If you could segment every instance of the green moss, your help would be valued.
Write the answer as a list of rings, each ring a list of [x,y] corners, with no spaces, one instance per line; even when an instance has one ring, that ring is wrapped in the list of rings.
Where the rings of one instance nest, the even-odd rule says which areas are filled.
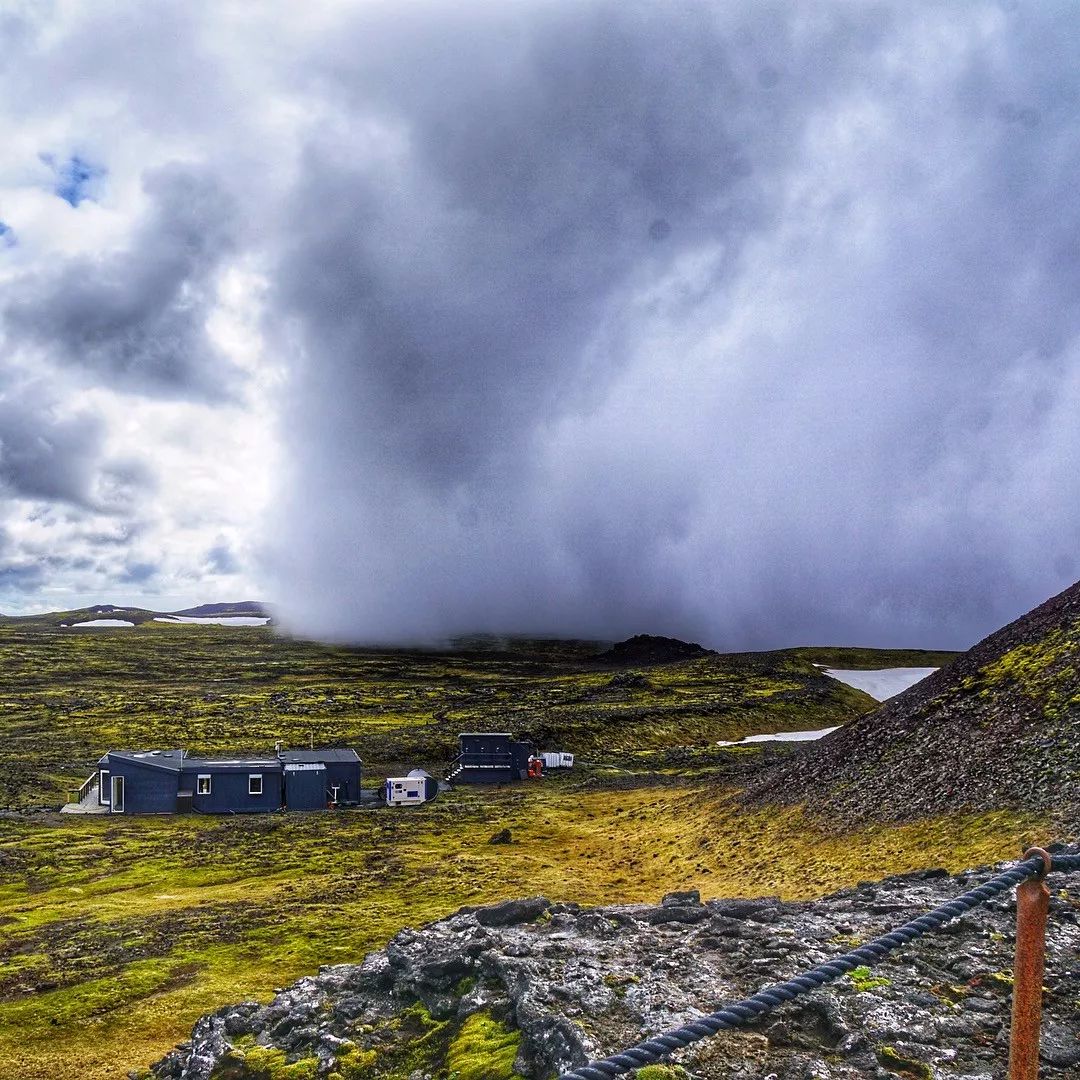
[[[294,1062],[288,1062],[285,1053],[279,1049],[255,1046],[245,1050],[233,1049],[215,1068],[211,1075],[211,1080],[317,1080],[319,1061],[314,1057],[303,1058]]]
[[[357,1048],[339,1056],[336,1062],[336,1070],[342,1080],[367,1080],[371,1075],[378,1056],[374,1050],[364,1050]]]
[[[880,1046],[877,1051],[877,1057],[880,1064],[891,1071],[922,1080],[933,1080],[934,1076],[932,1068],[924,1062],[904,1057],[894,1048],[890,1046]]]
[[[477,1012],[468,1017],[450,1044],[446,1058],[446,1067],[450,1080],[508,1080],[515,1075],[513,1066],[520,1047],[521,1032],[509,1029],[486,1012]]]
[[[635,1074],[638,1080],[688,1080],[689,1074],[682,1066],[666,1064],[647,1066],[637,1070]]]
[[[851,982],[857,992],[865,992],[880,987],[890,985],[890,979],[882,977],[874,977],[869,966],[858,966],[844,977]]]
[[[932,988],[932,992],[949,1004],[953,1005],[957,1005],[971,995],[972,991],[969,986],[958,984],[943,984]]]
[[[987,697],[998,687],[1004,684],[1014,684],[1027,697],[1037,702],[1049,718],[1059,717],[1076,704],[1075,698],[1065,696],[1061,687],[1075,681],[1076,673],[1073,662],[1080,652],[1080,639],[1073,628],[1070,632],[1063,629],[1056,630],[1033,642],[1017,646],[963,681],[962,689]]]

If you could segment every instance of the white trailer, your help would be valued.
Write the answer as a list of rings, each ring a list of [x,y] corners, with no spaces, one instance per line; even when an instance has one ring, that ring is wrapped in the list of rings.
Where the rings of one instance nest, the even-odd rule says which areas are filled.
[[[562,768],[572,768],[574,761],[574,755],[569,753],[561,752],[544,752],[539,755],[543,762],[545,769]]]

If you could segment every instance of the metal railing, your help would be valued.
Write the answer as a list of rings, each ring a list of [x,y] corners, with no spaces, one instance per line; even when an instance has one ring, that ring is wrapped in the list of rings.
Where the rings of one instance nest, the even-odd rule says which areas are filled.
[[[491,769],[504,769],[513,767],[513,754],[504,752],[467,752],[460,754],[451,762],[446,771],[446,779],[450,779],[466,768]]]
[[[1050,896],[1044,880],[1049,871],[1067,872],[1080,870],[1080,854],[1052,855],[1040,848],[1032,848],[1011,868],[900,927],[834,959],[821,964],[785,982],[767,987],[749,998],[722,1007],[683,1026],[651,1038],[625,1050],[566,1072],[558,1080],[605,1080],[654,1063],[706,1037],[749,1024],[787,1002],[824,985],[861,966],[871,966],[893,950],[940,929],[943,925],[1015,886],[1017,895],[1017,930],[1010,1051],[1009,1080],[1037,1080],[1038,1067],[1046,920]]]
[[[98,785],[98,781],[99,777],[97,771],[84,782],[75,794],[71,801],[75,803],[81,803],[89,793],[91,789],[96,789]]]

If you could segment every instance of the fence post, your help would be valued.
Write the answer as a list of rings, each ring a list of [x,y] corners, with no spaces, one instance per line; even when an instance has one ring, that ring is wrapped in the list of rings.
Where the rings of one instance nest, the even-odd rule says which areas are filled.
[[[1039,1052],[1045,949],[1045,934],[1050,894],[1044,880],[1051,866],[1051,856],[1041,848],[1032,848],[1025,852],[1024,859],[1042,858],[1043,870],[1017,887],[1017,925],[1009,1067],[1009,1080],[1038,1080]]]

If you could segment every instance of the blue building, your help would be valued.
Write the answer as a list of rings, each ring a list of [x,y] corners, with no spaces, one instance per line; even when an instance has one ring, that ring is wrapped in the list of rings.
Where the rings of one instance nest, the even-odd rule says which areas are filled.
[[[98,762],[98,803],[112,813],[254,813],[281,810],[311,810],[359,803],[362,763],[354,750],[329,749],[304,751],[280,751],[264,757],[220,759],[190,757],[182,750],[154,751],[110,751]]]
[[[516,741],[511,733],[463,733],[459,735],[460,755],[451,763],[446,779],[455,783],[477,783],[482,784],[503,783],[526,779],[529,774],[529,761],[533,754],[533,748],[527,743]]]

